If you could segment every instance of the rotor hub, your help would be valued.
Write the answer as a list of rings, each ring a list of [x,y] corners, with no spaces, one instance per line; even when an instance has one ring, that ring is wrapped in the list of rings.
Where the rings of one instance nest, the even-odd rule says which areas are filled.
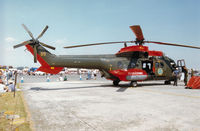
[[[18,44],[12,47],[17,48],[23,46],[30,45],[32,46],[34,55],[34,61],[36,64],[37,60],[37,55],[38,47],[41,46],[42,46],[55,50],[55,47],[53,47],[49,45],[45,44],[41,42],[40,43],[38,39],[41,38],[48,28],[48,26],[46,26],[43,30],[38,36],[36,39],[34,37],[30,30],[23,24],[22,25],[23,27],[32,39],[29,40],[22,43]]]
[[[139,40],[136,38],[135,44],[138,45],[142,46],[144,43],[144,38],[143,40]]]

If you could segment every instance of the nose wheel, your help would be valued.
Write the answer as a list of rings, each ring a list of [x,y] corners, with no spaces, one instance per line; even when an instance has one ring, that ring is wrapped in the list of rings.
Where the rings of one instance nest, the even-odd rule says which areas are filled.
[[[131,81],[130,86],[133,87],[137,87],[137,81]]]
[[[121,80],[114,80],[113,83],[114,86],[118,86],[120,81]]]

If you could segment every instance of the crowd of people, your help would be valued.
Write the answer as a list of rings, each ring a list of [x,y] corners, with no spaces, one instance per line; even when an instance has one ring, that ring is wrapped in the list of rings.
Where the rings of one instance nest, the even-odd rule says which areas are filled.
[[[24,78],[25,76],[29,76],[33,74],[34,73],[30,73],[30,71],[26,70],[7,69],[0,69],[0,82],[1,92],[5,89],[7,91],[14,91],[13,86],[8,86],[10,85],[14,85],[15,74],[17,73],[20,82],[22,83],[24,82]],[[88,69],[89,70],[83,69],[80,69],[76,70],[66,70],[59,73],[58,81],[67,81],[68,79],[68,75],[72,75],[77,74],[79,75],[79,80],[83,80],[83,79],[86,75],[86,80],[90,80],[92,79],[96,80],[97,76],[97,75],[99,72],[98,70],[94,70]],[[51,74],[46,73],[40,74],[36,74],[35,72],[34,76],[41,75],[42,75],[46,76],[46,81],[49,82],[51,81]]]
[[[174,80],[174,84],[172,85],[177,86],[178,84],[178,80],[180,80],[182,76],[182,72],[184,74],[183,79],[184,77],[183,81],[185,85],[186,86],[188,82],[188,81],[191,77],[195,75],[196,76],[200,76],[200,74],[198,70],[190,69],[192,70],[187,69],[184,65],[182,68],[177,68],[174,70],[172,76],[173,74]]]
[[[11,92],[15,90],[14,81],[15,77],[14,79],[14,76],[16,72],[17,71],[5,70],[0,70],[0,92]]]
[[[13,91],[14,89],[14,85],[15,73],[16,73],[20,76],[21,80],[22,83],[23,79],[24,74],[25,75],[29,75],[28,72],[29,71],[21,71],[6,69],[0,69],[0,92],[6,91],[4,92]],[[193,69],[190,71],[189,71],[185,68],[184,67],[180,73],[180,70],[177,68],[178,69],[174,70],[173,74],[172,74],[174,78],[174,85],[178,86],[177,85],[177,81],[180,79],[181,75],[181,72],[185,73],[184,74],[184,81],[185,85],[187,85],[188,79],[188,74],[191,74],[192,77],[194,73]],[[86,80],[90,80],[92,79],[96,80],[97,76],[97,74],[100,72],[97,70],[89,70],[91,69],[85,70],[84,71],[80,69],[74,74],[78,74],[79,75],[79,79],[82,80],[82,76],[85,75],[87,75]],[[58,81],[67,81],[67,75],[73,74],[75,73],[70,73],[69,71],[65,72],[59,75]],[[51,81],[50,80],[50,74],[46,74],[47,82]]]
[[[76,74],[80,75],[79,76],[79,80],[83,80],[82,77],[83,75],[87,75],[86,80],[91,80],[92,79],[96,80],[97,78],[97,74],[100,72],[97,70],[89,70],[88,68],[87,72],[83,72],[80,70],[78,70]],[[66,74],[60,74],[59,81],[67,81],[67,77]],[[69,74],[68,72],[67,74]]]

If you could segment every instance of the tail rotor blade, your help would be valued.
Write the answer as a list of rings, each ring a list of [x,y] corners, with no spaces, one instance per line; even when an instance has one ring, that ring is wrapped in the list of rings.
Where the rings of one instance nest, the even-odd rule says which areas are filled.
[[[133,25],[135,26],[130,26],[131,30],[133,31],[136,36],[136,38],[139,42],[140,41],[144,40],[143,34],[141,29],[139,25]]]
[[[41,38],[48,28],[48,25],[46,25],[46,26],[40,34],[36,39],[37,41],[40,37]]]
[[[146,43],[151,43],[163,45],[175,46],[184,47],[191,48],[200,49],[200,47],[192,46],[179,44],[167,43],[162,42],[148,41],[143,41]]]
[[[44,46],[53,50],[57,49],[56,48],[52,46],[45,44],[41,42],[39,43]]]
[[[37,50],[35,44],[34,47],[34,63],[37,63]]]
[[[14,49],[19,47],[24,46],[31,43],[30,41],[26,41],[24,42],[13,46]]]
[[[24,24],[22,24],[23,28],[27,31],[29,35],[32,39],[34,42],[35,40],[32,33],[30,31]]]

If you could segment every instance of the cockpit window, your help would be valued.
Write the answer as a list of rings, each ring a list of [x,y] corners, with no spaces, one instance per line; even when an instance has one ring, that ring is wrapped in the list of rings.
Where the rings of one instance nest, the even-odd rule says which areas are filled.
[[[136,66],[136,60],[135,59],[131,59],[130,63],[129,64],[128,68],[135,68]]]
[[[121,70],[123,67],[123,65],[121,61],[120,60],[117,64],[117,65]]]

